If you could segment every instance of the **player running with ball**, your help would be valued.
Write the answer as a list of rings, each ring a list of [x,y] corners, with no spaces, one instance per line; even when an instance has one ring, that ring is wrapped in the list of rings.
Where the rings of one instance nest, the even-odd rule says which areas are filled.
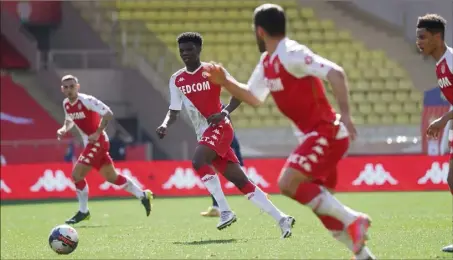
[[[418,18],[416,34],[417,34],[417,39],[416,43],[423,55],[432,56],[436,62],[436,73],[438,81],[438,84],[444,96],[449,103],[453,105],[453,48],[447,46],[444,37],[445,36],[446,20],[442,17],[436,14],[429,14]],[[450,110],[441,117],[433,121],[429,126],[427,130],[427,135],[432,138],[438,138],[449,121],[453,119],[453,110]],[[449,135],[450,147],[450,160],[447,181],[452,195],[453,193],[453,130],[450,130]],[[453,244],[443,248],[443,251],[453,253]]]
[[[63,102],[63,107],[65,114],[65,118],[64,125],[56,132],[59,140],[75,125],[83,137],[85,147],[82,153],[78,159],[72,171],[72,177],[75,184],[77,196],[79,203],[79,211],[71,218],[66,221],[67,224],[75,224],[90,219],[90,213],[88,207],[88,194],[89,188],[85,177],[94,167],[109,182],[121,187],[141,200],[146,212],[146,215],[149,216],[151,209],[152,191],[148,190],[143,191],[128,177],[119,174],[115,168],[112,160],[109,154],[109,140],[105,130],[110,120],[113,119],[113,114],[109,107],[99,100],[92,96],[81,93],[79,93],[80,86],[77,78],[71,75],[67,75],[62,78],[61,84],[61,89],[66,97]]]
[[[286,17],[282,7],[272,4],[264,4],[254,10],[254,23],[258,46],[263,54],[247,85],[239,83],[228,76],[220,65],[212,64],[206,66],[209,80],[224,87],[235,97],[255,107],[263,103],[266,97],[271,94],[281,112],[291,120],[304,135],[304,140],[289,157],[280,175],[279,186],[283,194],[310,208],[334,237],[347,246],[353,253],[356,259],[374,259],[373,254],[365,244],[371,219],[366,215],[351,209],[340,202],[326,189],[335,187],[336,181],[331,179],[337,174],[337,164],[347,151],[349,144],[349,138],[354,139],[356,132],[349,113],[349,100],[346,76],[342,68],[336,64],[315,54],[305,46],[286,37]],[[327,100],[322,80],[328,80],[332,87],[340,108],[341,118],[337,117],[335,112]]]
[[[295,222],[294,218],[285,214],[275,207],[262,190],[250,181],[241,168],[232,148],[230,147],[234,133],[231,123],[227,116],[241,103],[233,98],[223,111],[220,100],[221,86],[210,81],[204,68],[208,64],[200,62],[200,55],[202,48],[202,38],[199,33],[187,32],[180,35],[177,39],[179,46],[179,52],[185,66],[171,76],[169,84],[170,92],[170,105],[169,110],[162,124],[156,131],[160,139],[166,135],[168,127],[175,122],[183,104],[187,111],[194,126],[198,140],[198,145],[193,156],[192,165],[207,189],[217,201],[221,215],[217,228],[220,230],[230,225],[236,221],[236,216],[230,208],[223,192],[220,180],[213,167],[235,185],[251,202],[274,218],[281,228],[282,238],[291,237],[291,228]],[[230,80],[235,81],[225,70],[224,72]]]

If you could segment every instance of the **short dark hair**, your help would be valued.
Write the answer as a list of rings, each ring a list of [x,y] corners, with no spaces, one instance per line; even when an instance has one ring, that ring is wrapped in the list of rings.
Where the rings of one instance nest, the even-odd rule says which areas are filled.
[[[184,32],[177,37],[177,40],[178,44],[190,42],[192,42],[197,45],[201,47],[203,43],[203,39],[200,33],[194,32]]]
[[[284,10],[281,6],[274,4],[263,4],[255,9],[254,14],[254,23],[255,27],[259,26],[263,28],[270,36],[281,36],[286,34],[286,16]]]
[[[441,33],[441,36],[443,40],[444,38],[445,30],[447,23],[445,19],[441,16],[437,14],[427,14],[423,16],[418,18],[417,24],[417,28],[422,29],[426,29],[428,32],[433,33]]]

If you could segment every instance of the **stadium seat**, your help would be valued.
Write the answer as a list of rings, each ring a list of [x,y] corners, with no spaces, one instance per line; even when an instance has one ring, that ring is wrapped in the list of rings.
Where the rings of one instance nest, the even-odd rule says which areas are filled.
[[[106,12],[111,12],[114,7],[118,12],[122,28],[133,35],[140,35],[140,50],[144,56],[149,57],[150,64],[157,66],[161,49],[155,47],[163,43],[177,56],[175,39],[178,34],[185,31],[198,31],[203,34],[205,44],[202,57],[206,60],[216,60],[223,63],[234,77],[241,81],[247,81],[259,58],[251,25],[252,11],[263,1],[259,0],[177,0],[173,1],[161,0],[150,0],[128,1],[117,0],[110,3],[103,3]],[[349,31],[338,30],[333,21],[318,19],[314,10],[303,6],[303,2],[292,0],[282,0],[278,3],[286,9],[288,20],[288,30],[290,36],[313,49],[317,53],[338,63],[344,67],[350,82],[351,98],[353,113],[357,113],[355,119],[358,124],[411,124],[419,121],[421,97],[413,88],[405,70],[382,50],[369,48],[359,41],[355,40]],[[259,121],[251,109],[240,109],[231,115],[237,127],[256,127],[270,125],[283,125],[284,121],[272,101],[265,110],[258,110],[258,114],[266,110],[273,116]],[[163,76],[168,77],[172,74],[171,68],[176,66],[170,65]],[[135,47],[137,40],[132,36],[127,42]],[[329,99],[335,104],[331,90],[327,89]],[[228,93],[222,93],[223,102],[228,102]],[[409,99],[413,105],[405,105]],[[162,43],[157,43],[157,38]]]

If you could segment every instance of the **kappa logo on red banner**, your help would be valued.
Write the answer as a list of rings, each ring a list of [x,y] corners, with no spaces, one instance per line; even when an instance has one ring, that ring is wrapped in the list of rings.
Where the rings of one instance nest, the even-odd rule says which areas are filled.
[[[179,190],[184,189],[192,189],[196,187],[200,189],[205,189],[205,187],[203,183],[199,177],[194,171],[193,169],[189,168],[182,168],[178,167],[175,171],[170,177],[167,182],[165,182],[162,186],[163,189],[168,190],[175,188]]]
[[[352,185],[357,186],[362,185],[362,183],[368,185],[382,185],[386,183],[388,183],[392,185],[397,185],[398,181],[394,178],[392,176],[389,172],[385,170],[382,164],[378,164],[374,165],[370,163],[366,164],[363,171],[361,171],[357,179],[355,179],[352,183]]]
[[[447,179],[449,167],[449,164],[446,162],[442,163],[442,167],[441,167],[439,162],[436,162],[432,163],[431,167],[422,178],[419,179],[417,183],[420,184],[425,184],[429,182],[433,183],[434,184],[447,184]]]
[[[262,188],[268,188],[270,185],[263,176],[258,173],[255,167],[242,167],[244,171],[250,180],[256,185]],[[232,182],[228,182],[225,184],[225,188],[229,189],[236,188],[234,184]]]
[[[53,192],[55,191],[60,192],[69,189],[75,191],[75,186],[71,179],[65,176],[64,172],[60,170],[53,171],[49,169],[46,169],[43,174],[43,176],[39,178],[35,184],[30,187],[30,192],[39,192],[43,190],[47,192]]]
[[[446,181],[448,173],[448,156],[439,157],[417,156],[368,156],[366,157],[351,157],[343,159],[337,167],[338,171],[336,191],[340,192],[387,191],[404,191],[449,190]],[[1,200],[8,200],[52,199],[61,198],[76,199],[75,188],[71,178],[72,164],[68,163],[48,164],[7,165],[2,167],[1,184]],[[151,162],[123,162],[115,164],[122,174],[126,175],[144,189],[151,189],[157,196],[207,196],[208,192],[203,183],[191,166],[191,161],[165,161],[159,162],[153,161]],[[250,180],[263,189],[267,193],[280,193],[278,186],[279,173],[286,161],[285,159],[256,159],[245,161],[245,171]],[[120,187],[107,182],[97,171],[91,171],[86,178],[90,188],[90,197],[122,197],[131,195]],[[228,182],[224,177],[220,178],[225,195],[237,195],[242,193],[233,184]]]
[[[3,192],[9,193],[13,192],[11,190],[3,180],[0,180],[0,191]]]

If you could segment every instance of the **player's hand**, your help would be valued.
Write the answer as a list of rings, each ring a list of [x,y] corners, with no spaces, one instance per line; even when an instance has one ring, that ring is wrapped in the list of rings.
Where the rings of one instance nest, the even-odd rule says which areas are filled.
[[[350,115],[341,115],[340,121],[343,122],[343,123],[348,131],[350,137],[352,141],[356,139],[357,135],[357,131]]]
[[[213,125],[214,126],[218,124],[224,120],[227,115],[226,113],[222,112],[211,115],[207,119],[207,121],[209,125]]]
[[[96,132],[92,134],[89,137],[88,135],[88,139],[89,143],[96,143],[94,142],[98,141],[99,138],[101,133],[100,133],[96,131]]]
[[[62,139],[67,132],[65,128],[61,128],[57,130],[57,139],[60,140]]]
[[[442,117],[441,117],[431,122],[431,123],[428,127],[426,132],[427,136],[431,138],[438,139],[440,134],[443,130],[448,122],[448,120],[447,120]]]
[[[213,62],[210,63],[204,67],[204,69],[207,73],[207,78],[208,76],[209,81],[215,84],[222,85],[227,81],[227,77],[224,69],[220,64]]]
[[[166,136],[167,132],[167,127],[166,125],[163,125],[159,126],[156,130],[156,132],[159,138],[162,139]]]

